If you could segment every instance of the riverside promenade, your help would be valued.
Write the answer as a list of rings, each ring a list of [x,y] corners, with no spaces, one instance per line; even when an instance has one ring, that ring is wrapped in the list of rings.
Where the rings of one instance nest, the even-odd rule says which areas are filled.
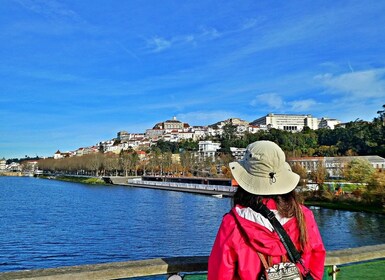
[[[157,189],[170,191],[174,191],[194,193],[209,195],[220,197],[229,197],[233,196],[237,188],[233,186],[229,186],[210,184],[201,184],[191,183],[177,182],[157,181],[143,180],[142,177],[132,177],[110,176],[108,177],[104,177],[102,178],[105,182],[110,184],[127,186],[145,188]]]

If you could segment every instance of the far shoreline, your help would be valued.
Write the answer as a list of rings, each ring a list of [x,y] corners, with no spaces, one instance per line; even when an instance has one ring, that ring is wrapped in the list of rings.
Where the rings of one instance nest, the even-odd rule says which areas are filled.
[[[373,206],[362,203],[358,203],[353,201],[349,201],[347,200],[343,202],[339,201],[322,201],[308,200],[304,202],[305,206],[310,206],[326,208],[326,209],[339,210],[355,212],[364,212],[369,213],[380,214],[385,215],[385,210],[384,208],[380,209],[377,208],[379,207],[373,207]]]
[[[363,203],[360,203],[356,201],[347,200],[341,201],[335,201],[315,200],[309,199],[304,201],[304,205],[308,207],[311,206],[317,207],[321,207],[327,209],[348,211],[355,212],[362,212],[378,214],[385,215],[385,208],[372,207],[374,206]],[[39,176],[36,178],[47,179],[51,179],[66,182],[78,183],[90,185],[103,185],[107,186],[112,185],[105,182],[99,177],[92,177],[80,176],[76,177],[63,175],[64,176]],[[10,175],[5,175],[6,176]]]
[[[313,200],[309,199],[304,202],[305,206],[312,206],[335,210],[339,210],[357,212],[364,212],[385,215],[385,208],[379,209],[376,207],[362,203],[358,203],[355,201],[346,200],[342,202],[343,201],[323,201]],[[86,184],[91,185],[111,185],[106,183],[98,177],[82,177],[61,176],[53,179],[69,182],[73,182]]]

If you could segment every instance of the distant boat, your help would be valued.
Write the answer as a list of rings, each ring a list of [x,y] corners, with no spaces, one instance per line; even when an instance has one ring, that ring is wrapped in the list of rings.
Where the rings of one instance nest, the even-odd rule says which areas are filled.
[[[223,198],[223,195],[221,194],[215,194],[211,196],[214,196],[212,197]]]

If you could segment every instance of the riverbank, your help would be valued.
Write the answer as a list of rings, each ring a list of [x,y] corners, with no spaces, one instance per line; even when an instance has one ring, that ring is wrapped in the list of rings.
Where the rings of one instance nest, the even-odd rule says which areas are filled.
[[[385,214],[385,208],[373,203],[366,203],[355,200],[356,199],[333,200],[327,201],[329,200],[314,199],[314,196],[310,196],[306,195],[305,200],[305,205],[325,208],[337,210],[341,210],[359,212],[364,212],[380,214]],[[93,185],[110,185],[102,179],[98,177],[72,176],[39,176],[39,178],[60,180],[61,181],[79,183]],[[138,187],[144,187],[141,185],[130,184],[128,186]],[[126,182],[126,179],[122,180]],[[123,185],[128,185],[128,184],[122,184]],[[165,190],[171,190],[167,189]],[[171,189],[172,190],[176,189]]]
[[[64,176],[66,175],[60,176],[47,176],[43,175],[45,176],[39,176],[39,178],[46,179],[51,179],[68,182],[78,183],[94,185],[107,185],[104,180],[100,179],[102,178],[95,177],[71,176]]]
[[[22,172],[9,172],[1,171],[0,174],[0,176],[6,176],[15,177],[19,177],[24,176]]]
[[[328,190],[324,190],[322,191],[306,191],[301,193],[306,205],[311,206],[317,206],[330,209],[340,210],[344,210],[358,212],[364,212],[380,214],[385,214],[385,198],[383,192],[374,192],[362,191],[359,193],[344,193],[338,195]]]
[[[364,203],[360,203],[356,201],[343,201],[345,202],[337,201],[322,201],[306,200],[304,204],[307,206],[312,206],[326,208],[336,210],[341,210],[359,212],[366,212],[370,213],[383,214],[385,215],[385,210],[384,208],[380,208],[377,206],[369,205]]]

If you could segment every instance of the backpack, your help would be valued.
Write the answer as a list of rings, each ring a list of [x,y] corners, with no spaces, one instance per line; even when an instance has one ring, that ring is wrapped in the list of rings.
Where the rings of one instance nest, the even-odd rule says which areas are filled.
[[[258,252],[258,254],[265,269],[259,279],[262,280],[303,280],[302,276],[300,272],[295,264],[287,260],[286,256],[282,256],[282,261],[277,264],[272,264],[271,257],[268,257],[269,262],[268,263],[264,255]]]
[[[262,274],[259,280],[303,280],[301,279],[310,280],[314,280],[309,271],[304,265],[299,253],[295,248],[290,238],[285,231],[278,221],[273,213],[264,205],[260,203],[260,209],[262,208],[263,211],[255,211],[260,213],[267,218],[268,218],[274,228],[278,234],[283,244],[287,250],[289,254],[290,260],[295,260],[295,262],[303,266],[305,270],[304,277],[301,273],[295,263],[287,260],[286,256],[282,256],[281,262],[277,264],[272,265],[271,257],[269,257],[269,265],[267,262],[265,257],[261,253],[256,250],[265,269]],[[233,212],[230,211],[234,218],[238,228],[246,243],[253,248],[254,248],[242,226]],[[290,243],[291,248],[287,247],[287,243]],[[293,257],[293,250],[296,255],[297,256]],[[287,237],[283,237],[284,234]]]

